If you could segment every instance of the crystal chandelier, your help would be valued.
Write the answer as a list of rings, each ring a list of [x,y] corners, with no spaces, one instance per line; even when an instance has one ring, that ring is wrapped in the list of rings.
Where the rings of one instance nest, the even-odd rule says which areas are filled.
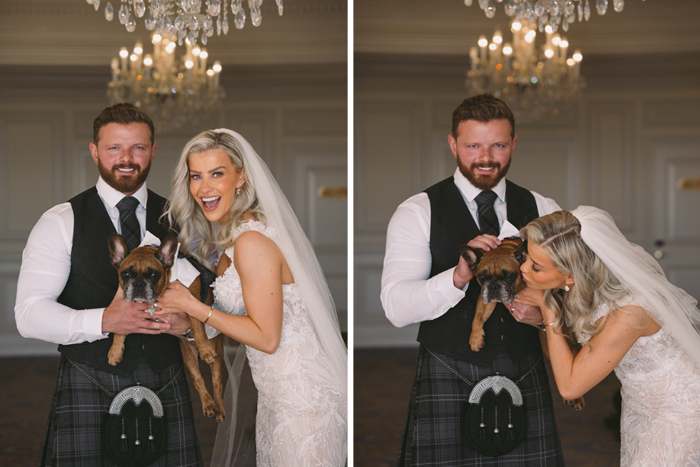
[[[234,17],[234,24],[237,29],[243,29],[247,17],[241,0],[167,0],[122,0],[118,13],[119,22],[123,24],[128,32],[134,32],[136,28],[136,18],[141,18],[145,16],[144,23],[147,30],[153,31],[163,37],[167,35],[177,39],[178,45],[183,45],[183,40],[188,39],[191,44],[196,44],[199,37],[202,44],[206,45],[208,37],[214,36],[214,20],[216,20],[216,35],[227,34],[229,29],[228,15],[229,5]],[[261,24],[262,18],[261,7],[264,0],[247,0],[252,25],[257,27]],[[108,21],[112,21],[115,13],[112,3],[108,1],[104,9],[105,17]],[[279,15],[283,15],[283,0],[275,0]],[[100,0],[87,0],[97,11],[100,5]],[[202,12],[202,3],[207,4]]]
[[[208,54],[205,49],[193,45],[186,41],[186,52],[176,60],[176,43],[166,36],[162,37],[154,33],[152,38],[153,54],[145,54],[141,43],[137,42],[131,55],[124,46],[119,53],[119,58],[113,58],[111,63],[112,79],[108,86],[107,96],[111,103],[130,102],[146,111],[151,117],[158,128],[179,128],[185,123],[196,123],[199,116],[215,109],[225,94],[219,83],[219,76],[222,68],[220,62],[216,61],[211,68],[207,69]]]
[[[527,20],[532,24],[536,24],[541,33],[548,24],[556,33],[560,25],[563,31],[568,31],[569,24],[575,22],[578,14],[578,21],[590,20],[591,8],[588,0],[550,0],[504,0],[497,0],[498,3],[504,3],[504,11],[507,16],[513,17],[520,22]],[[494,18],[496,13],[495,0],[478,0],[479,7],[483,10],[487,18]],[[596,4],[596,10],[599,15],[605,15],[607,11],[609,0],[594,0]],[[624,0],[612,0],[613,7],[616,12],[621,12],[624,7]],[[471,6],[474,0],[464,0],[465,6]]]
[[[471,67],[467,74],[465,85],[470,94],[490,93],[506,101],[516,116],[534,119],[552,115],[559,115],[560,111],[578,97],[585,86],[584,80],[580,73],[581,52],[576,50],[571,57],[567,56],[569,45],[568,41],[554,32],[548,25],[545,29],[546,41],[541,48],[536,47],[535,42],[537,33],[535,27],[526,21],[520,22],[516,20],[510,25],[513,36],[513,44],[503,43],[503,37],[499,30],[496,31],[490,44],[484,35],[478,40],[478,47],[471,47],[470,52]]]

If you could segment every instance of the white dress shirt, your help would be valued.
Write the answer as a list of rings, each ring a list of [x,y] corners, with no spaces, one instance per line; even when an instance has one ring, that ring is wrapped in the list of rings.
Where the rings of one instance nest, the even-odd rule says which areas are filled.
[[[75,310],[60,304],[56,301],[64,289],[70,274],[74,219],[71,203],[67,202],[58,205],[45,212],[31,231],[22,256],[22,263],[18,281],[15,314],[17,328],[22,336],[62,344],[73,344],[98,340],[108,336],[102,332],[102,316],[105,308]],[[97,191],[117,232],[121,234],[117,204],[125,195],[111,187],[100,177],[96,185]],[[146,224],[147,188],[145,182],[133,196],[140,202],[135,212],[141,228],[141,238],[145,236]]]
[[[430,202],[427,194],[423,192],[413,196],[400,205],[392,217],[388,227],[380,297],[387,318],[398,328],[411,324],[438,318],[463,299],[468,285],[463,289],[459,289],[454,286],[453,279],[454,267],[429,278],[432,264],[430,248],[430,231],[431,215]],[[470,183],[457,168],[454,175],[454,180],[477,226],[479,225],[475,198],[481,191]],[[507,219],[506,195],[506,182],[505,177],[492,189],[498,197],[493,204],[501,228]],[[533,192],[538,210],[540,216],[561,210],[555,201]]]

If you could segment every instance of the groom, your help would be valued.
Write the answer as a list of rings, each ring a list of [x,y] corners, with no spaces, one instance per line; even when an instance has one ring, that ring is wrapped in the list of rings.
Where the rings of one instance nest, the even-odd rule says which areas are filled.
[[[201,466],[202,458],[194,427],[193,411],[177,337],[187,331],[190,322],[186,315],[168,315],[152,321],[145,311],[147,304],[125,302],[115,269],[110,262],[107,238],[114,232],[121,233],[130,248],[138,245],[147,231],[162,239],[169,231],[159,220],[167,200],[146,189],[146,181],[156,150],[153,122],[146,113],[131,104],[117,104],[102,111],[94,121],[90,152],[100,174],[97,185],[44,213],[31,232],[25,248],[18,283],[15,313],[18,331],[24,336],[57,343],[60,354],[57,382],[43,444],[40,465],[111,466],[115,464],[106,454],[104,431],[110,417],[108,410],[115,395],[126,388],[139,385],[157,393],[163,405],[167,436],[164,450],[152,466]],[[147,417],[139,425],[123,427],[126,407],[122,409],[122,431],[125,451],[141,454],[141,439],[145,451],[150,428]],[[107,356],[113,333],[127,334],[123,359],[117,366],[109,366]],[[130,439],[125,433],[139,433]]]
[[[554,201],[520,187],[505,179],[516,143],[513,114],[504,102],[485,93],[466,99],[453,112],[452,131],[447,140],[458,165],[454,175],[413,196],[400,205],[389,223],[382,281],[381,299],[387,318],[397,327],[420,322],[418,365],[399,454],[398,466],[425,465],[473,466],[493,465],[523,465],[554,466],[563,465],[563,456],[554,418],[551,395],[538,337],[542,316],[538,309],[497,307],[485,325],[486,345],[478,353],[470,350],[469,337],[480,287],[460,253],[462,243],[488,251],[501,243],[497,236],[505,226],[514,232],[536,217],[560,210]],[[481,453],[466,444],[468,431],[463,424],[472,386],[484,378],[497,374],[511,378],[522,392],[526,431],[522,440],[513,450],[495,457]]]

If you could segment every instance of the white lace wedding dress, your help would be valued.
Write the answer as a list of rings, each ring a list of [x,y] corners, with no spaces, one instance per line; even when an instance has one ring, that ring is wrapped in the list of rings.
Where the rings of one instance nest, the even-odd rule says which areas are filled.
[[[258,403],[256,421],[256,466],[342,466],[345,461],[345,446],[347,430],[347,403],[344,388],[335,387],[330,376],[330,365],[321,348],[316,334],[309,321],[304,299],[300,294],[296,284],[283,285],[283,322],[279,349],[272,355],[247,347],[247,354],[252,374],[258,393]],[[215,301],[222,310],[232,314],[245,315],[246,311],[243,299],[240,278],[233,264],[216,280],[214,286]],[[276,234],[259,221],[248,221],[237,228],[233,234],[234,241],[242,233],[251,230],[261,233],[274,241]],[[233,261],[234,247],[230,247],[224,251]]]
[[[651,467],[700,466],[700,370],[696,364],[662,328],[655,335],[639,338],[616,367],[614,372],[622,384],[621,453],[621,466],[647,466]],[[594,321],[614,311],[605,303],[598,308]],[[644,306],[627,297],[618,303],[618,307],[631,305]]]

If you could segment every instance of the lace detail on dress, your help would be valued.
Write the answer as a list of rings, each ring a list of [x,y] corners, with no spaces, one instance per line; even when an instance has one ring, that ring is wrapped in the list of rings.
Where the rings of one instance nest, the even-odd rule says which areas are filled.
[[[663,329],[650,336],[639,338],[615,368],[615,373],[622,385],[623,408],[621,423],[621,466],[700,466],[700,370],[695,363]],[[615,311],[609,304],[602,304],[597,310],[594,321]],[[617,303],[617,308],[630,305],[645,306],[637,300],[629,296]]]
[[[335,387],[332,382],[330,362],[323,353],[317,336],[309,320],[306,306],[297,286],[293,284],[283,285],[283,323],[279,349],[272,355],[247,347],[247,353],[253,377],[258,393],[258,409],[256,419],[256,441],[257,453],[256,466],[341,466],[345,459],[344,445],[347,427],[347,404],[344,388]],[[246,315],[240,278],[232,263],[222,276],[218,277],[214,283],[214,297],[219,308],[228,313]],[[233,233],[234,242],[240,234],[251,230],[258,231],[274,241],[276,234],[259,221],[249,221],[240,225]],[[224,251],[232,260],[235,245]]]

